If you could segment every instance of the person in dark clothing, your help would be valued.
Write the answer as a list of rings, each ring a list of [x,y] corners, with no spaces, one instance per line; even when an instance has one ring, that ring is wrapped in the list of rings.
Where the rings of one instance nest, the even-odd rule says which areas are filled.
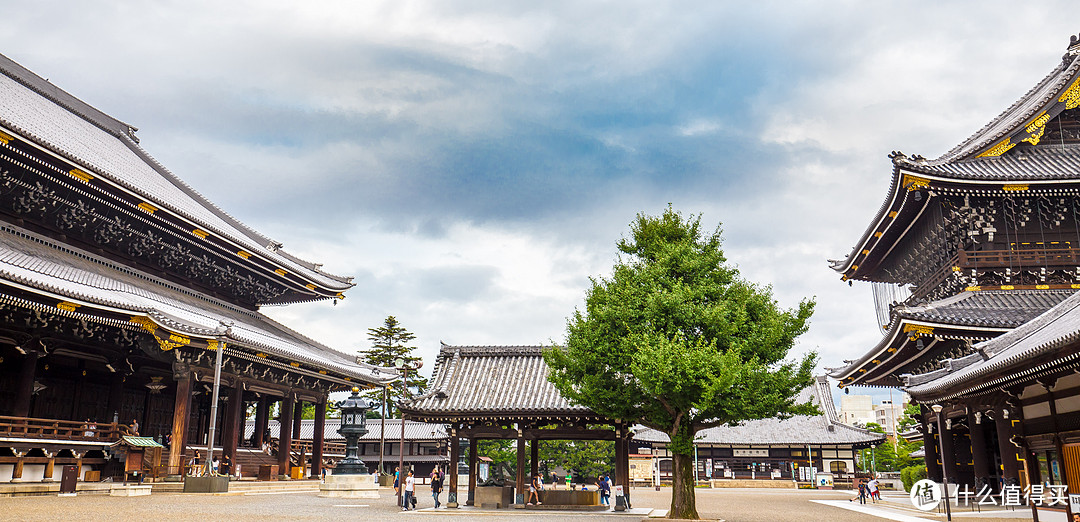
[[[858,485],[858,494],[856,497],[849,499],[849,502],[853,502],[857,498],[860,502],[860,504],[865,504],[868,490],[868,488],[865,480],[862,480]]]
[[[442,474],[437,466],[431,476],[431,488],[434,501],[434,507],[438,509],[441,504],[439,498],[442,487]]]

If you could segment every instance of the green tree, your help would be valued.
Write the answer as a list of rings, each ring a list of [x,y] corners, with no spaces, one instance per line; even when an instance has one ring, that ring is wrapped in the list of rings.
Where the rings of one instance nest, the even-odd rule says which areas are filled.
[[[744,281],[734,267],[729,266],[721,248],[720,227],[711,233],[703,232],[698,215],[687,219],[669,206],[661,216],[638,215],[630,228],[630,236],[616,243],[620,254],[610,278],[594,279],[586,295],[584,311],[578,309],[568,321],[565,346],[544,352],[551,371],[548,377],[565,397],[609,418],[640,423],[668,434],[674,463],[674,487],[669,514],[670,518],[698,518],[693,479],[693,437],[701,429],[753,419],[817,413],[815,406],[795,403],[795,394],[811,384],[817,354],[810,353],[798,361],[786,360],[796,338],[805,331],[815,303],[807,299],[791,310],[781,309],[772,297],[772,288]]]
[[[422,358],[411,354],[417,347],[408,345],[416,336],[403,327],[394,316],[388,316],[380,327],[368,328],[368,338],[372,343],[372,348],[359,351],[365,363],[386,367],[394,367],[399,358],[413,366]],[[400,380],[389,385],[387,392],[387,418],[399,418],[400,414],[394,405],[404,397],[404,389]],[[411,397],[427,386],[428,380],[415,371],[409,371],[407,386]],[[375,407],[380,409],[384,399],[384,392],[382,388],[367,390],[363,395]]]
[[[915,426],[921,422],[921,412],[919,404],[915,403],[909,403],[904,409],[903,415],[901,415],[897,422],[897,428],[899,432],[904,432]]]

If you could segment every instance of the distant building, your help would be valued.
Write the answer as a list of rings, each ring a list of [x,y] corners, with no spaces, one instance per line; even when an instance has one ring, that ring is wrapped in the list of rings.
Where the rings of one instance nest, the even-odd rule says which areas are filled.
[[[746,421],[736,426],[720,426],[700,431],[695,438],[697,461],[697,475],[700,479],[711,478],[792,480],[813,481],[812,474],[821,471],[834,472],[837,481],[850,483],[854,477],[854,456],[857,450],[881,444],[886,438],[882,435],[840,423],[829,384],[825,377],[818,377],[814,384],[799,395],[797,402],[812,402],[822,410],[822,414],[795,416],[783,420],[772,418]],[[631,451],[637,454],[651,453],[657,461],[659,479],[666,482],[671,479],[672,463],[667,446],[670,438],[662,432],[640,426],[635,428]]]
[[[891,436],[896,434],[897,424],[904,413],[905,403],[893,404],[891,400],[883,400],[881,404],[874,406],[875,422],[884,428],[886,433]]]
[[[877,422],[871,395],[843,395],[841,398],[841,406],[839,414],[839,419],[841,423],[849,425],[860,425],[864,426],[871,422]]]

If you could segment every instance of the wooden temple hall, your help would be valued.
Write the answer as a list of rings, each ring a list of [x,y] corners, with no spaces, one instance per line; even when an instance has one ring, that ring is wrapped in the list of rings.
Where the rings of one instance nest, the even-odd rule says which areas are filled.
[[[921,405],[927,467],[930,478],[973,486],[1011,484],[1067,485],[1070,493],[1080,495],[1080,298],[1075,291],[1080,288],[1080,39],[1074,36],[1060,62],[1024,96],[968,139],[937,159],[893,152],[890,189],[884,203],[850,253],[832,264],[845,281],[869,281],[873,286],[883,339],[830,374],[842,386],[899,386]]]
[[[285,425],[308,403],[323,405],[332,391],[381,385],[398,377],[394,370],[369,366],[297,333],[259,313],[260,306],[342,298],[352,279],[333,275],[284,251],[281,246],[225,213],[152,158],[140,145],[134,128],[99,111],[0,54],[0,482],[54,479],[64,464],[80,465],[80,478],[102,478],[136,469],[147,475],[179,474],[196,448],[207,444],[214,362],[219,350],[223,361],[215,443],[235,459],[237,445],[260,444],[274,402]],[[109,446],[134,432],[167,445],[158,460],[119,465]],[[255,437],[242,441],[241,421],[251,405],[257,412]],[[277,442],[282,474],[290,456],[288,430]],[[312,462],[316,472],[322,461],[316,455]],[[322,450],[318,437],[313,452]]]
[[[611,463],[613,485],[620,486],[629,494],[629,442],[632,434],[626,424],[616,419],[607,419],[584,407],[570,404],[547,379],[548,369],[542,354],[548,348],[537,346],[451,346],[442,344],[427,392],[400,406],[406,419],[449,425],[450,463],[461,462],[461,441],[468,440],[468,492],[467,505],[524,506],[530,478],[539,472],[538,440],[609,440],[615,442],[615,462]],[[477,443],[483,439],[508,439],[516,441],[517,455],[515,484],[503,486],[477,486]],[[549,490],[539,498],[546,505],[599,505],[598,491]],[[448,507],[457,507],[459,500],[458,473],[448,473]]]

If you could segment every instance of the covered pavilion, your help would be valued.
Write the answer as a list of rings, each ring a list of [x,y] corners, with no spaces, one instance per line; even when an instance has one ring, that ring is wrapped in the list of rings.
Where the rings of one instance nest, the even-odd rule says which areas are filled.
[[[433,375],[426,393],[402,404],[400,408],[406,418],[431,423],[443,423],[449,425],[451,464],[461,461],[459,440],[467,439],[469,447],[468,506],[476,503],[477,457],[477,442],[483,439],[502,439],[517,440],[515,505],[524,506],[528,481],[525,473],[526,445],[531,453],[529,476],[538,474],[538,440],[609,440],[615,442],[614,484],[629,492],[629,468],[628,451],[631,432],[622,420],[605,418],[584,407],[569,403],[547,379],[549,370],[542,353],[552,347],[532,346],[451,346],[443,344],[437,357]],[[448,507],[458,507],[458,474],[450,472],[448,489]]]

